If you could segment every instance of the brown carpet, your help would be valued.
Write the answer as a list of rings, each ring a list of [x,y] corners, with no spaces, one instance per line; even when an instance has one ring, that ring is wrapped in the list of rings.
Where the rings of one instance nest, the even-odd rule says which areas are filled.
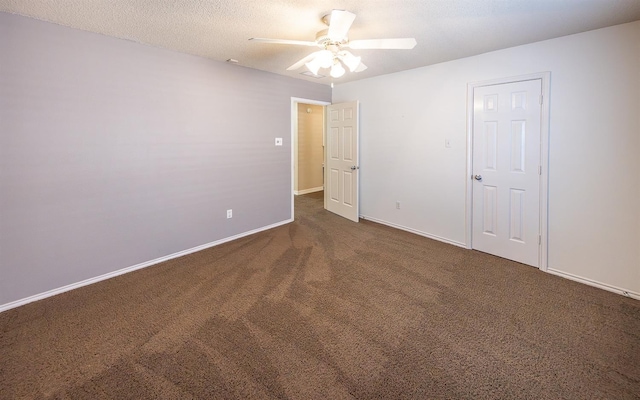
[[[640,302],[540,272],[534,268],[449,245],[366,221],[355,224],[322,210],[322,198],[317,194],[296,198],[296,222],[223,245],[17,308],[0,314],[0,398],[143,399],[405,399],[640,399]]]

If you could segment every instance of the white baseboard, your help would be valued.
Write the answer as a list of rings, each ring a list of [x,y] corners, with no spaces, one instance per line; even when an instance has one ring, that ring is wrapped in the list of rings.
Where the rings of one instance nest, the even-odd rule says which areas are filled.
[[[293,222],[293,218],[277,223],[229,237],[195,247],[152,260],[138,264],[105,274],[31,296],[4,304],[0,305],[0,312],[2,312],[36,301],[78,288],[154,265],[166,261],[219,245],[234,240],[256,233],[270,229]],[[575,275],[552,268],[548,268],[547,272],[558,276],[622,295],[628,297],[640,300],[640,293],[610,285],[586,278]],[[385,225],[456,246],[466,248],[465,244],[392,223],[367,216],[361,215],[360,218]]]
[[[324,190],[324,187],[322,186],[320,187],[306,189],[298,191],[294,191],[294,194],[297,195],[302,195],[306,194],[320,191]]]
[[[546,272],[568,279],[591,286],[595,287],[615,293],[638,300],[640,300],[640,293],[635,292],[627,289],[624,289],[597,281],[582,277],[555,269],[549,267]]]
[[[25,298],[0,305],[0,313],[8,310],[17,307],[65,292],[101,281],[160,263],[166,261],[196,252],[253,234],[293,222],[293,218],[277,223],[242,233],[175,253],[128,267],[75,283],[34,295]]]
[[[640,300],[640,294],[631,290],[621,288],[593,280],[575,275],[552,268],[548,268],[546,272],[571,280],[602,289],[628,297]],[[406,227],[375,218],[361,215],[360,218],[409,232],[432,239],[467,249],[466,244],[460,242],[454,241],[424,232],[411,228]]]
[[[466,248],[466,244],[448,239],[435,235],[424,232],[411,228],[400,225],[382,220],[364,215],[360,215],[360,218],[398,229],[412,233],[431,239],[450,244],[455,246],[460,247]]]

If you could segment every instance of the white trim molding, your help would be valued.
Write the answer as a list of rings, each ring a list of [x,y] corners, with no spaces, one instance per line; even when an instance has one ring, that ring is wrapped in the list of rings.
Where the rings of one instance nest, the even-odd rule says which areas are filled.
[[[549,160],[550,108],[550,88],[551,72],[547,71],[518,76],[470,83],[467,86],[467,164],[465,226],[465,248],[472,249],[472,208],[473,204],[472,191],[473,145],[473,115],[474,107],[473,103],[474,89],[479,87],[540,79],[542,84],[541,131],[541,141],[540,146],[541,154],[540,165],[542,169],[540,179],[540,233],[541,239],[538,258],[539,262],[538,268],[543,271],[548,271],[548,213],[549,201],[548,194]]]
[[[322,186],[318,187],[295,191],[294,192],[295,195],[302,195],[316,192],[323,191],[325,187]]]
[[[459,247],[465,248],[467,247],[465,243],[455,241],[431,234],[418,230],[400,225],[386,221],[364,215],[360,215],[361,219],[377,223],[408,232],[431,239],[453,245]]]
[[[640,300],[640,293],[635,292],[627,289],[623,289],[618,287],[607,284],[565,272],[549,267],[546,272],[555,275],[574,281],[594,287],[605,290],[638,300]]]
[[[289,219],[280,222],[225,238],[168,255],[108,273],[44,292],[4,304],[0,305],[0,313],[29,303],[47,298],[62,293],[98,282],[141,269],[183,256],[203,250],[247,236],[293,222],[293,219]]]

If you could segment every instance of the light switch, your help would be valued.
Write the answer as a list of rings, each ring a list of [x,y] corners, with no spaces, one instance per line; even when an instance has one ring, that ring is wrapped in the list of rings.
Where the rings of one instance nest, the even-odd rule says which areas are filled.
[[[445,148],[451,148],[451,144],[449,139],[445,139]]]
[[[281,138],[275,138],[275,145],[278,146],[282,146],[283,144],[283,139]]]

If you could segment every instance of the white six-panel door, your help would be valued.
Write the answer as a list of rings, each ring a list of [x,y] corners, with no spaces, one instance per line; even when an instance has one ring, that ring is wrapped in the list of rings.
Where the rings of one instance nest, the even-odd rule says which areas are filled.
[[[325,206],[327,210],[356,222],[359,220],[358,177],[359,177],[358,156],[358,101],[353,102],[334,104],[327,106],[326,150]]]
[[[472,168],[473,190],[472,248],[533,266],[539,266],[540,202],[541,97],[542,83],[540,79],[478,87],[474,89],[473,102],[473,150]]]

